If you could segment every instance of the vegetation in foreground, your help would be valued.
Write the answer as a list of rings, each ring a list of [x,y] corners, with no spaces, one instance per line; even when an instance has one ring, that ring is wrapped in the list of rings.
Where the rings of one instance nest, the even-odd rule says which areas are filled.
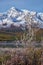
[[[5,49],[3,53],[3,51],[0,51],[0,65],[41,65],[42,61],[41,63],[42,50],[43,49],[40,49],[36,48],[38,49],[32,48],[28,48],[26,49],[27,48],[20,50],[21,49],[17,50],[19,49],[15,50],[11,51],[12,50],[7,51],[7,49],[5,52]]]

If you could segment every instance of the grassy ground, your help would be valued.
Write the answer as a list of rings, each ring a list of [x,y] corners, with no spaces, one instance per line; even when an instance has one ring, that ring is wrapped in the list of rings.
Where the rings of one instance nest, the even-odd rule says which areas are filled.
[[[20,38],[22,34],[23,33],[16,33],[12,32],[10,33],[4,32],[6,33],[2,32],[0,34],[0,41],[11,41],[15,40],[20,39]]]
[[[6,41],[11,40],[15,40],[16,38],[16,37],[12,35],[6,34],[1,33],[0,36],[0,41],[4,41],[8,40]]]

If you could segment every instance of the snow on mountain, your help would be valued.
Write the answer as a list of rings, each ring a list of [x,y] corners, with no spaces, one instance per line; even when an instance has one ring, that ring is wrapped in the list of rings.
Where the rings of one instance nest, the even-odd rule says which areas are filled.
[[[39,19],[43,21],[43,13],[38,13],[37,15]]]
[[[14,26],[19,27],[22,25],[23,28],[21,29],[25,28],[26,24],[29,24],[33,26],[34,27],[36,27],[43,28],[43,13],[39,13],[32,11],[24,10],[20,10],[14,7],[10,8],[6,13],[0,13],[0,28],[4,27],[2,28],[10,27],[13,23]]]
[[[16,8],[12,7],[11,9],[10,7],[10,11],[9,9],[7,13],[9,18],[11,16],[14,17],[19,16],[22,12],[22,11]]]

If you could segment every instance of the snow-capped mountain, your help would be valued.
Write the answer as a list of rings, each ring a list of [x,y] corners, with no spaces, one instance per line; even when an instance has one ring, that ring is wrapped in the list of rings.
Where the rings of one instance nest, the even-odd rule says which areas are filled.
[[[27,25],[31,25],[32,27],[36,27],[43,28],[43,13],[39,13],[32,11],[24,10],[20,10],[16,8],[13,7],[11,8],[6,12],[4,13],[0,13],[0,29],[3,28],[10,28],[12,24],[14,27],[22,28],[20,29],[24,30],[26,26]]]

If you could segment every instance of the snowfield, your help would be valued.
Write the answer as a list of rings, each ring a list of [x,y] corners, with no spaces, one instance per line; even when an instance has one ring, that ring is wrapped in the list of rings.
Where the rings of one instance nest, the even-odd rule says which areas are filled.
[[[1,13],[0,14],[0,28],[4,27],[2,28],[10,27],[13,23],[14,26],[19,27],[21,25],[25,27],[26,24],[30,25],[29,24],[33,26],[31,27],[36,27],[43,28],[43,13],[39,13],[32,11],[24,10],[20,10],[14,7],[10,8],[7,12]],[[5,24],[6,24],[6,25],[5,26]]]

